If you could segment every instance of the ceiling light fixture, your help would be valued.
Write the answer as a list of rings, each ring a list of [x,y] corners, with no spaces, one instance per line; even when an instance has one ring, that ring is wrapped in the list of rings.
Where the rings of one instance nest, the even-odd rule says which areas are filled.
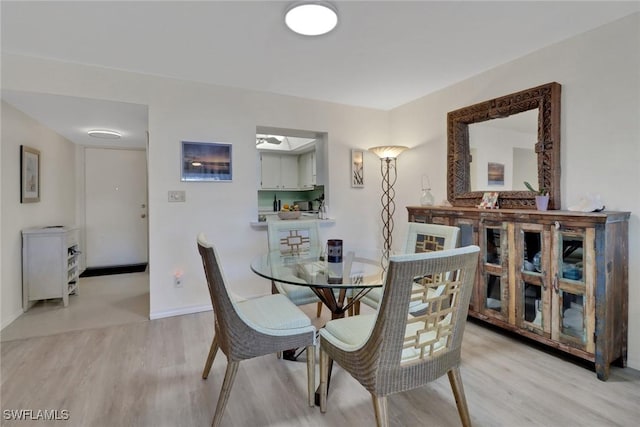
[[[88,135],[93,137],[107,139],[118,139],[121,137],[121,133],[117,132],[118,131],[104,130],[90,130],[89,132],[88,130]]]
[[[314,36],[325,34],[333,30],[336,26],[338,22],[338,16],[335,7],[326,1],[305,1],[295,3],[285,12],[285,22],[288,28],[301,35]]]
[[[284,139],[284,137],[282,140],[276,137],[270,136],[265,136],[263,137],[258,137],[256,140],[256,145],[265,144],[267,144],[265,143],[277,145],[281,144]]]

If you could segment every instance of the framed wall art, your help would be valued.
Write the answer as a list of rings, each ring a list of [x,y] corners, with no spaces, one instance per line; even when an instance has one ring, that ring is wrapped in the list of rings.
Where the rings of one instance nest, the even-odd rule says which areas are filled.
[[[40,201],[40,151],[23,145],[21,145],[20,160],[21,180],[20,178],[21,188],[20,195],[21,199],[21,203],[31,203]]]
[[[357,188],[364,187],[364,154],[363,150],[353,149],[351,151],[351,186]]]
[[[232,145],[227,143],[194,142],[182,141],[181,170],[181,181],[207,181],[228,182],[232,182]]]
[[[488,165],[487,179],[488,185],[504,185],[504,168],[505,168],[504,164],[500,163],[493,162],[489,162]]]

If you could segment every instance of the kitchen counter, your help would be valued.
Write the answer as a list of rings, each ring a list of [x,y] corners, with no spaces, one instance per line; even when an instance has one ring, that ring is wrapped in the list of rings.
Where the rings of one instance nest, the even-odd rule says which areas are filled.
[[[251,221],[250,224],[252,228],[265,229],[267,228],[267,221],[283,221],[277,216],[277,212],[269,211],[268,212],[263,212],[261,211],[259,212],[259,215],[265,215],[267,217],[267,221]],[[317,211],[316,212],[313,212],[313,211],[303,211],[300,218],[302,220],[318,219],[319,225],[334,224],[335,223],[335,219],[334,218],[329,218],[329,219],[319,219],[317,218]],[[296,221],[296,220],[288,220],[288,221]]]

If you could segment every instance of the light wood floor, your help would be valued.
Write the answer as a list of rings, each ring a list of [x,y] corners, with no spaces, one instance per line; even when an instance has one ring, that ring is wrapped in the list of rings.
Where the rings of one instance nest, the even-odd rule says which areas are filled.
[[[61,298],[40,301],[5,328],[0,333],[0,341],[6,341],[41,336],[46,336],[63,332],[145,321],[149,320],[149,277],[148,272],[133,273],[81,278],[79,291],[78,295],[69,295],[69,306],[64,307]]]
[[[54,424],[69,426],[210,426],[226,364],[224,355],[219,353],[208,381],[200,377],[212,336],[212,312],[197,314],[4,342],[1,349],[1,409],[67,409],[71,419]],[[461,371],[473,425],[490,427],[539,426],[637,426],[640,419],[640,371],[614,368],[609,382],[598,381],[594,372],[470,322],[465,333]],[[279,360],[274,356],[266,356],[241,363],[223,422],[227,426],[370,426],[376,423],[369,394],[337,365],[334,369],[326,414],[307,406],[305,363]],[[446,376],[426,387],[391,396],[389,400],[390,419],[393,426],[460,426],[459,419]],[[37,426],[52,425],[44,422],[15,422],[2,419],[2,425]]]

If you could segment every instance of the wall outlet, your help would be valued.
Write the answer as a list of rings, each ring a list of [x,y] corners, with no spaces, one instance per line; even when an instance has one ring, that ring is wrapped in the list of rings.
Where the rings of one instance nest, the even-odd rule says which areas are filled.
[[[171,202],[185,202],[186,198],[186,192],[184,191],[168,191],[168,201]]]

